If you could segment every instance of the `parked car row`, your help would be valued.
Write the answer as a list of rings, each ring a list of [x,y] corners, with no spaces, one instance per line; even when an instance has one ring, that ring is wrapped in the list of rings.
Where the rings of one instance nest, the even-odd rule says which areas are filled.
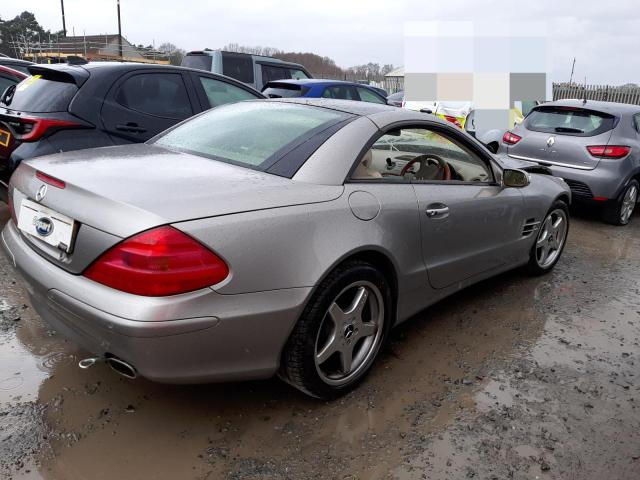
[[[124,63],[28,66],[31,76],[5,90],[0,99],[0,157],[6,160],[7,196],[11,217],[1,234],[0,246],[27,281],[33,306],[44,319],[94,355],[80,362],[84,368],[103,360],[121,375],[178,383],[265,378],[276,374],[303,392],[319,398],[333,398],[353,389],[371,368],[391,328],[431,304],[467,286],[521,265],[534,275],[548,273],[560,259],[568,234],[573,185],[552,174],[558,168],[572,168],[557,150],[582,141],[593,158],[576,164],[580,171],[632,174],[623,197],[634,184],[638,157],[626,124],[637,114],[582,105],[536,105],[521,126],[504,135],[501,155],[495,154],[449,119],[392,106],[384,95],[365,84],[292,77],[296,65],[269,63],[262,57],[193,51],[188,62],[203,62],[201,69]],[[231,73],[233,68],[253,70],[253,83],[213,72]],[[266,67],[286,69],[291,78],[266,78]],[[541,153],[537,134],[545,135],[548,151]],[[629,216],[632,196],[622,201]],[[264,87],[262,94],[248,84]]]
[[[84,65],[55,64],[51,65],[33,65],[28,68],[32,76],[20,84],[8,87],[0,99],[0,179],[6,182],[22,160],[58,152],[147,141],[161,132],[187,118],[216,106],[249,99],[264,98],[262,94],[243,83],[222,75],[187,68],[131,63],[97,62]]]
[[[539,167],[525,172],[517,160],[501,161],[462,130],[433,116],[381,104],[330,99],[280,98],[230,103],[208,111],[163,132],[146,143],[59,153],[21,163],[11,178],[9,196],[12,219],[2,232],[2,247],[27,281],[34,309],[55,328],[95,355],[80,362],[83,367],[104,360],[121,375],[178,383],[266,378],[276,374],[303,392],[318,398],[334,398],[354,388],[371,368],[391,328],[436,301],[478,281],[522,265],[535,275],[548,272],[558,263],[568,235],[570,192],[566,184]],[[77,83],[68,78],[67,83],[77,103]]]

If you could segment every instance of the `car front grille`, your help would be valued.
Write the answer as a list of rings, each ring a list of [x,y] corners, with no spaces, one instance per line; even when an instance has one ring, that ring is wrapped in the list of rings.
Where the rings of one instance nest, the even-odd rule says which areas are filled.
[[[593,195],[588,185],[582,182],[571,180],[564,179],[567,184],[570,188],[572,193],[575,197],[588,198],[592,198]]]

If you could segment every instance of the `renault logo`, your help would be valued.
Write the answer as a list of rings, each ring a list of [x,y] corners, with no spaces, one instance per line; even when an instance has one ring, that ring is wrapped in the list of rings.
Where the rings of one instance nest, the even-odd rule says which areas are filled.
[[[44,197],[46,196],[47,190],[47,185],[43,184],[38,190],[35,198],[37,202],[41,202]]]
[[[551,138],[550,136],[546,143],[548,147],[552,147],[554,145],[555,141],[555,137],[552,136]]]

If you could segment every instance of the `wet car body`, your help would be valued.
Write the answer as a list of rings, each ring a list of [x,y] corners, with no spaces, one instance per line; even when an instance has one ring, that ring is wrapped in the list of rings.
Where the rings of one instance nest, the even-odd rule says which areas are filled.
[[[626,193],[632,193],[633,204],[638,200],[638,184],[640,180],[640,106],[607,102],[575,100],[561,100],[544,104],[535,108],[527,118],[503,137],[500,150],[512,158],[549,167],[554,175],[561,177],[569,184],[576,201],[603,207],[605,216],[611,223],[624,224],[629,221],[633,208],[624,219],[620,219],[620,210]],[[532,125],[540,111],[563,119],[557,128],[553,129]],[[507,136],[511,133],[515,135],[511,141]],[[623,150],[606,153],[613,148]],[[578,127],[584,127],[585,131],[581,133]],[[595,124],[602,121],[600,127]],[[572,120],[572,115],[579,120]],[[543,120],[540,124],[545,127]]]
[[[555,202],[570,203],[569,188],[553,176],[532,174],[523,188],[504,187],[503,168],[487,150],[463,132],[431,116],[390,107],[353,102],[312,100],[272,100],[221,107],[166,132],[168,138],[190,123],[235,108],[317,109],[335,118],[301,142],[280,152],[263,167],[247,168],[161,145],[163,136],[148,144],[63,153],[22,163],[14,175],[10,191],[14,215],[25,201],[32,202],[48,187],[39,204],[76,220],[78,229],[72,251],[62,251],[18,229],[14,219],[1,232],[4,251],[26,279],[35,309],[54,327],[99,357],[123,359],[145,377],[162,382],[187,383],[270,377],[282,368],[283,352],[313,299],[322,294],[322,286],[345,264],[370,265],[388,284],[389,299],[384,300],[386,328],[402,322],[434,302],[471,284],[529,262],[542,225]],[[229,267],[229,274],[217,284],[171,296],[142,296],[111,288],[85,276],[97,260],[136,235],[168,225],[219,255]],[[485,182],[412,181],[410,177],[392,177],[389,182],[355,177],[368,148],[382,136],[400,126],[429,129],[447,135],[478,156],[495,177]],[[64,189],[47,184],[43,179],[64,181]]]

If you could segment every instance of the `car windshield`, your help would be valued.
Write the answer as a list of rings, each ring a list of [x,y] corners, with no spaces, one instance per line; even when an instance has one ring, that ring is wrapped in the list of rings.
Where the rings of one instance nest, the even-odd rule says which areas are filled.
[[[337,111],[321,108],[287,103],[259,101],[250,101],[216,108],[185,123],[156,139],[153,143],[160,146],[217,160],[261,170],[265,170],[284,154],[322,130],[348,117],[348,115]]]
[[[612,129],[616,118],[609,114],[580,108],[570,107],[551,107],[539,107],[533,110],[526,119],[524,125],[529,130],[548,133],[554,133],[578,136],[594,136]]]

